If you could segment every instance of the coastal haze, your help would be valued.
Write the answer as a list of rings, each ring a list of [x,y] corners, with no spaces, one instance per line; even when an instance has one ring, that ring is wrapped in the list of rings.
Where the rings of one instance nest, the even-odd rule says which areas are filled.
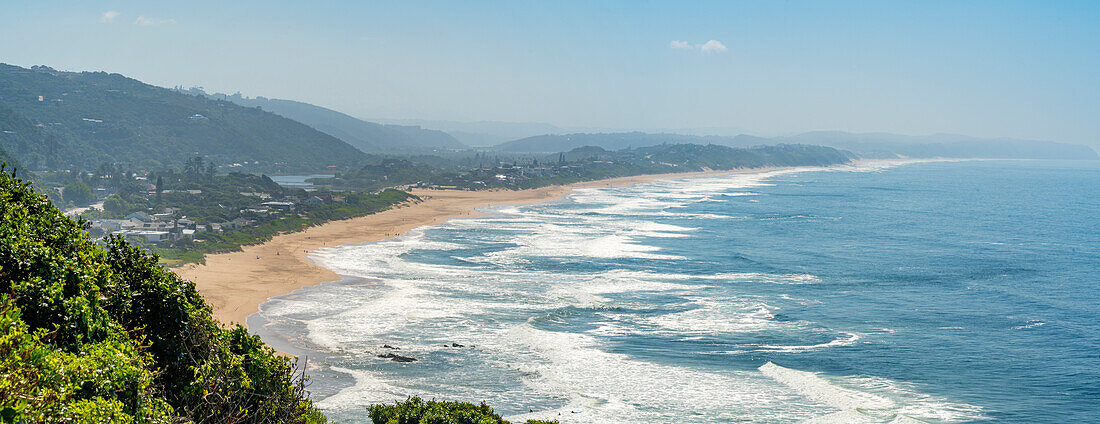
[[[407,419],[529,424],[672,422],[849,423],[1088,422],[1100,413],[1099,314],[1100,199],[1100,7],[1087,3],[796,2],[792,3],[657,2],[277,3],[203,1],[175,4],[60,2],[6,4],[0,18],[0,316],[6,330],[0,356],[13,383],[0,389],[0,417],[18,422],[403,422]]]

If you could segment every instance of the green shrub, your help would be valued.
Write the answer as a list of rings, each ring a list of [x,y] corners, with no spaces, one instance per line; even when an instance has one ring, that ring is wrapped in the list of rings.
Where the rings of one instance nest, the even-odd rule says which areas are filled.
[[[484,403],[477,405],[461,402],[437,401],[433,400],[425,401],[418,397],[411,397],[401,402],[396,402],[392,405],[372,405],[368,407],[369,416],[374,424],[509,424]],[[557,423],[557,421],[543,421],[529,420],[524,424],[544,424]]]
[[[263,422],[324,422],[324,418],[311,404],[293,360],[280,356],[239,325],[227,330],[212,318],[210,310],[193,285],[156,264],[158,260],[119,238],[109,238],[102,247],[88,240],[84,223],[69,219],[20,179],[0,171],[0,329],[0,420],[7,422]]]

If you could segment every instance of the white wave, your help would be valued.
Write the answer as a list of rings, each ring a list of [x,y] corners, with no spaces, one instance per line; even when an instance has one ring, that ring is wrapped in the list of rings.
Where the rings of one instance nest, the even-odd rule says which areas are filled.
[[[811,345],[760,345],[759,347],[762,349],[775,352],[794,353],[825,348],[845,346],[850,346],[855,344],[862,337],[858,334],[849,332],[843,337],[835,339],[829,342]]]
[[[916,391],[910,385],[876,377],[848,377],[838,379],[842,384],[832,382],[815,373],[787,368],[769,362],[758,368],[761,373],[787,386],[809,399],[842,411],[816,417],[803,422],[810,423],[862,423],[917,423],[927,420],[942,422],[957,422],[978,420],[985,418],[981,413],[981,408],[971,405],[954,403]]]
[[[370,404],[387,403],[403,400],[408,396],[430,396],[430,394],[421,392],[412,388],[395,386],[371,372],[337,367],[333,367],[330,369],[354,378],[354,383],[350,386],[333,395],[316,402],[316,406],[325,410],[339,409],[343,410],[352,409],[364,409]]]
[[[680,366],[656,364],[637,360],[625,355],[606,352],[600,349],[596,340],[588,335],[553,332],[535,329],[527,324],[510,331],[507,340],[519,345],[511,349],[530,351],[532,355],[523,363],[528,364],[531,377],[526,384],[540,393],[555,394],[569,400],[565,407],[516,417],[523,418],[559,419],[564,423],[645,422],[668,422],[682,419],[682,411],[695,411],[716,422],[730,421],[748,416],[767,421],[790,421],[809,416],[817,410],[798,404],[784,388],[749,372],[737,371],[713,373]]]
[[[799,393],[823,404],[844,410],[860,408],[871,409],[893,408],[896,404],[888,398],[869,393],[862,392],[837,386],[827,381],[814,373],[782,367],[771,362],[767,363],[758,368],[761,373],[781,383],[790,387]]]
[[[776,308],[762,302],[727,299],[694,299],[697,307],[686,311],[639,319],[641,322],[659,327],[661,330],[684,334],[724,334],[765,331],[792,325],[788,323],[782,323],[775,320],[773,312]]]
[[[811,274],[779,274],[757,273],[722,273],[704,277],[702,278],[718,280],[726,280],[734,282],[761,282],[775,284],[812,284],[821,282],[820,278]]]
[[[1013,329],[1017,330],[1028,329],[1037,327],[1045,325],[1046,323],[1042,321],[1036,320],[1028,320],[1027,323],[1019,326],[1013,327]]]
[[[639,243],[629,236],[622,234],[599,235],[594,237],[587,235],[585,231],[561,226],[553,226],[557,228],[544,229],[528,236],[516,237],[515,242],[520,246],[504,251],[491,253],[487,256],[508,256],[525,258],[536,257],[574,257],[661,259],[669,260],[684,259],[680,256],[655,253],[662,250],[658,247]]]

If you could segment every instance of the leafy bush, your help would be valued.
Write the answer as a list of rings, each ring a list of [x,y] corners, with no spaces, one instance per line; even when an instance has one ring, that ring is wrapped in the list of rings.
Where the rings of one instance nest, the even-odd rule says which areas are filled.
[[[411,397],[402,402],[396,402],[392,405],[372,405],[368,407],[370,418],[374,424],[509,424],[486,404],[475,405],[470,403],[439,401],[432,400],[426,401],[418,397]],[[528,420],[524,424],[556,424],[557,421]]]
[[[157,265],[157,259],[118,238],[108,239],[104,248],[88,240],[84,222],[71,221],[22,181],[0,169],[0,324],[5,330],[0,335],[0,420],[19,422],[198,422],[324,422],[324,418],[312,405],[293,361],[280,356],[241,326],[226,329],[212,318],[210,310],[192,284]]]
[[[82,182],[74,182],[64,186],[63,198],[66,201],[77,205],[81,205],[90,203],[96,198],[90,187],[86,184]]]

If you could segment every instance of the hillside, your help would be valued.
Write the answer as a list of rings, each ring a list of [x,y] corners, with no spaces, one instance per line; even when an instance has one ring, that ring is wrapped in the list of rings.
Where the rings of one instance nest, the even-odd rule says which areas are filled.
[[[21,163],[17,160],[11,156],[4,150],[0,147],[0,164],[6,165],[8,169],[18,169],[22,167]]]
[[[529,156],[521,160],[503,161],[498,158],[484,158],[488,163],[483,163],[475,169],[447,170],[432,167],[421,158],[409,160],[386,160],[376,165],[369,165],[357,171],[338,174],[333,178],[311,179],[317,185],[343,189],[372,189],[399,184],[415,184],[472,190],[491,189],[523,189],[626,176],[713,170],[726,170],[775,166],[823,166],[847,163],[853,158],[851,154],[830,147],[787,144],[738,148],[715,145],[683,144],[668,144],[612,151],[595,146],[580,147],[566,152],[539,157]]]
[[[242,106],[259,108],[303,123],[342,140],[362,151],[371,153],[394,152],[415,152],[463,149],[467,147],[446,132],[424,129],[419,126],[387,125],[361,120],[337,111],[301,102],[261,97],[249,98],[237,94],[230,96],[214,93],[211,98],[227,100]],[[189,93],[206,95],[199,89],[190,89]]]
[[[0,147],[32,169],[67,169],[72,166],[90,169],[104,162],[124,162],[151,168],[179,164],[189,157],[204,156],[220,164],[249,163],[249,168],[273,171],[315,170],[333,166],[342,168],[357,165],[365,155],[343,141],[298,122],[259,109],[240,106],[233,103],[189,95],[154,86],[120,75],[101,72],[60,72],[42,66],[30,69],[0,64]]]
[[[557,135],[540,135],[512,141],[497,145],[495,149],[507,152],[562,152],[585,146],[595,146],[610,150],[617,150],[652,146],[664,144],[691,144],[706,145],[711,144],[732,147],[745,147],[763,144],[776,144],[773,140],[744,135],[735,137],[713,136],[701,136],[663,133],[659,134],[651,134],[639,132],[629,132],[627,133],[581,133]]]
[[[414,125],[444,131],[454,137],[467,146],[482,147],[494,146],[505,142],[543,134],[560,134],[579,131],[570,131],[550,124],[533,122],[511,122],[489,121],[466,122],[416,119],[404,119],[389,122],[404,125]]]
[[[0,416],[3,422],[151,422],[155,423],[200,422],[325,422],[325,418],[313,407],[294,361],[278,355],[240,325],[227,329],[218,324],[193,284],[158,266],[156,261],[120,238],[110,238],[101,246],[88,239],[83,223],[70,220],[26,184],[6,173],[0,173],[0,327],[5,329],[0,339]]]

